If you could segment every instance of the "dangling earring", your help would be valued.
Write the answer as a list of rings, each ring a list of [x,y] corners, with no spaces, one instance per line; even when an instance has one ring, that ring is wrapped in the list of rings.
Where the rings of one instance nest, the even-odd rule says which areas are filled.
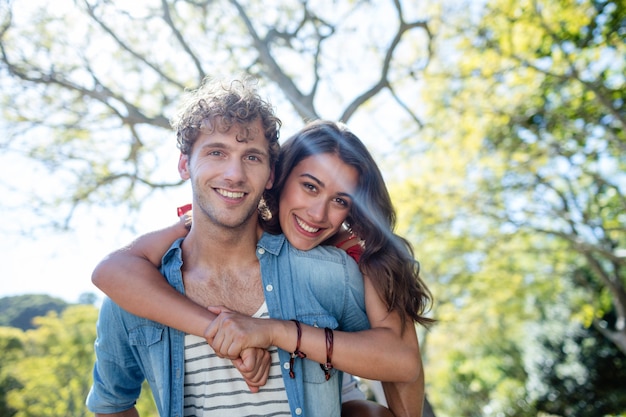
[[[262,220],[267,222],[268,221],[272,219],[272,215],[271,211],[268,206],[266,201],[263,196],[258,204],[258,205],[257,209],[259,213]]]

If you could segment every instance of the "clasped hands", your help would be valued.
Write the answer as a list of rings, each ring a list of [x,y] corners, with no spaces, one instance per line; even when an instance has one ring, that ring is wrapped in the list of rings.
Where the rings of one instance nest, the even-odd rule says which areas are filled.
[[[214,350],[218,357],[230,359],[237,370],[241,373],[251,392],[257,393],[260,387],[266,384],[269,374],[271,363],[270,354],[267,349],[273,345],[273,331],[277,323],[277,320],[255,318],[241,314],[221,306],[219,307],[208,307],[208,310],[217,315],[205,331],[204,336],[208,343]]]

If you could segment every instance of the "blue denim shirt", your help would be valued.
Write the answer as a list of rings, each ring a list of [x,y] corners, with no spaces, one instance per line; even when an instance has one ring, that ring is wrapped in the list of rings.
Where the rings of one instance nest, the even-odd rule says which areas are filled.
[[[121,412],[132,407],[139,395],[144,378],[148,380],[161,416],[183,417],[184,346],[184,333],[126,312],[107,298],[103,303],[97,325],[98,337],[95,343],[96,359],[93,374],[94,381],[87,399],[87,406],[92,412],[105,413]],[[257,246],[257,254],[260,264],[266,302],[271,318],[296,319],[306,324],[346,331],[357,331],[370,328],[365,312],[363,280],[356,263],[344,251],[331,247],[318,247],[309,251],[300,251],[292,247],[282,235],[272,235],[264,233]],[[289,363],[290,353],[279,349],[279,357],[292,416],[319,417],[340,416],[341,373],[331,370],[333,376],[327,381],[318,363],[305,359],[296,359],[294,368],[295,378],[289,378]],[[173,287],[184,294],[181,270],[182,262],[181,239],[178,239],[163,257],[161,271]]]

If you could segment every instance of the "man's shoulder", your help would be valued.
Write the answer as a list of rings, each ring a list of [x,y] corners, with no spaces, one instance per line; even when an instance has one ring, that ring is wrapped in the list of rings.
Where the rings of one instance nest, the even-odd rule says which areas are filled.
[[[181,237],[173,242],[170,247],[163,256],[162,259],[161,265],[167,265],[173,263],[182,263],[182,243],[185,237]]]
[[[138,345],[150,344],[149,340],[157,341],[162,339],[162,333],[168,329],[166,325],[136,315],[125,310],[106,296],[100,308],[98,324],[99,333],[106,337],[109,340],[117,340],[116,344],[120,341],[119,337],[129,337],[132,344],[140,344]],[[147,342],[140,342],[143,340]]]

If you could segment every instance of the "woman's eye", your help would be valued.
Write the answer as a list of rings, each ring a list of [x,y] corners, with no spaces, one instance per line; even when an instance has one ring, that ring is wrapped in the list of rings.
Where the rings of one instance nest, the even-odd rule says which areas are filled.
[[[304,188],[305,188],[310,191],[315,191],[317,190],[316,186],[310,183],[303,183]]]
[[[349,203],[348,201],[341,198],[335,198],[335,202],[336,202],[342,206],[347,207],[349,207]]]

